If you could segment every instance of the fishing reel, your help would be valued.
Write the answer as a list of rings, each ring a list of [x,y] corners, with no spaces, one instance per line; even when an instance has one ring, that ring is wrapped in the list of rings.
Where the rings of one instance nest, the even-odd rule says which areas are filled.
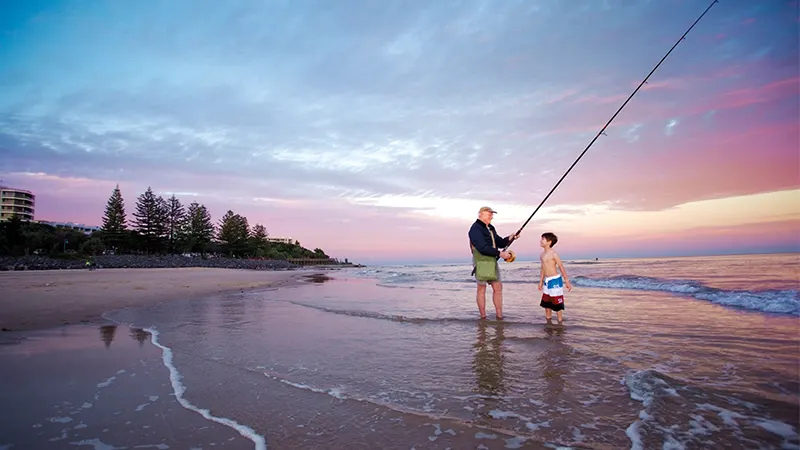
[[[507,252],[511,255],[506,259],[504,259],[505,262],[510,263],[514,262],[516,260],[516,256],[514,251],[512,250],[508,250]]]

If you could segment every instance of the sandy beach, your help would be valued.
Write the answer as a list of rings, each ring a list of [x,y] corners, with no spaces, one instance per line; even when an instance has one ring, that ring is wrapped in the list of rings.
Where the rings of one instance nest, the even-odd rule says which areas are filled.
[[[0,298],[0,329],[4,331],[18,331],[50,328],[69,324],[92,323],[102,320],[101,314],[108,310],[134,306],[142,306],[177,299],[194,299],[231,292],[253,289],[287,286],[297,283],[302,274],[308,275],[309,271],[268,271],[202,268],[189,268],[161,269],[122,269],[43,271],[16,271],[0,272],[0,284],[2,291]]]
[[[535,263],[521,263],[504,271],[506,321],[477,321],[469,266],[380,267],[354,270],[257,271],[225,269],[115,269],[0,273],[4,327],[20,330],[0,333],[0,386],[0,406],[16,412],[0,425],[0,448],[121,448],[340,449],[441,449],[454,448],[503,449],[796,448],[800,445],[797,356],[798,307],[793,255],[753,256],[570,264],[568,269],[576,287],[569,295],[565,326],[546,325],[537,299]],[[752,291],[754,275],[748,271],[754,261],[765,270],[754,282],[769,281],[770,290]]]

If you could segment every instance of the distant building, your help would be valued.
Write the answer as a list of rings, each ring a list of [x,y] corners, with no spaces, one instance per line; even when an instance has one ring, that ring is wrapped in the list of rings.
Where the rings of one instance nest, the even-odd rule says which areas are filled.
[[[31,192],[27,190],[18,189],[5,186],[0,186],[0,221],[9,220],[11,217],[16,216],[25,221],[33,221],[35,210],[35,195]]]
[[[296,241],[293,238],[289,237],[269,237],[266,239],[270,242],[292,244]]]
[[[94,232],[100,230],[101,227],[97,226],[90,226],[88,225],[70,222],[65,222],[45,221],[39,220],[38,223],[52,226],[56,228],[69,229],[82,232],[87,235],[89,235]]]

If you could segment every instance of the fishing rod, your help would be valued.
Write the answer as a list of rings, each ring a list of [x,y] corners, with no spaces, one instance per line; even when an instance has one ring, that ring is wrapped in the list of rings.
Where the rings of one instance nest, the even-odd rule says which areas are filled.
[[[523,224],[519,230],[514,234],[519,234],[548,199],[573,168],[595,142],[601,135],[605,135],[605,131],[610,124],[647,81],[650,77],[658,68],[677,46],[706,14],[719,0],[714,0],[706,9],[684,33],[675,43],[625,101],[591,141],[583,151],[562,176],[533,212]],[[502,250],[506,251],[513,241]]]

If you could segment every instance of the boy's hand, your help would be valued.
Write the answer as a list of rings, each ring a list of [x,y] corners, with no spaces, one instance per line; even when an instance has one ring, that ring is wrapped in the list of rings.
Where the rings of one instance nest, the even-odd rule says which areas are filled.
[[[543,282],[540,281],[538,284],[538,290],[541,291],[543,290]]]
[[[571,283],[567,280],[566,282],[565,280],[565,286],[569,292],[570,290],[571,292],[572,288]]]

